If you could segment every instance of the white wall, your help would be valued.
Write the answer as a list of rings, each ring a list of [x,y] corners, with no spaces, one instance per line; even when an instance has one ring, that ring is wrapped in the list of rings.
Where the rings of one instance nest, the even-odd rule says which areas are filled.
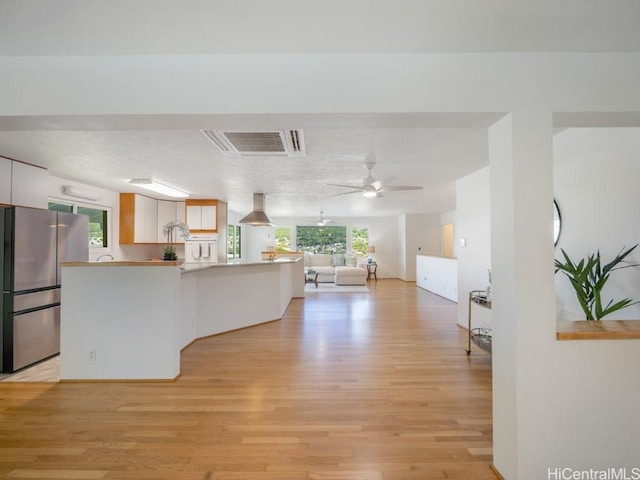
[[[396,256],[398,264],[398,278],[406,278],[407,274],[407,269],[408,267],[406,262],[407,252],[407,220],[406,215],[401,215],[397,218],[398,230],[398,246]]]
[[[481,290],[486,288],[488,283],[488,271],[491,267],[491,235],[490,176],[490,171],[488,166],[456,181],[456,218],[454,243],[458,245],[457,249],[458,269],[458,324],[465,327],[468,323],[468,293],[472,290]],[[463,248],[459,242],[463,239],[467,243]]]
[[[274,245],[274,227],[268,226],[259,226],[243,225],[243,231],[245,239],[245,248],[242,259],[253,262],[262,260],[261,252],[266,250],[266,247]]]
[[[416,255],[417,286],[448,299],[454,302],[458,301],[457,259],[436,256]]]
[[[453,245],[453,252],[454,258],[457,258],[458,252],[458,248],[459,242],[456,240],[458,239],[457,232],[457,214],[455,210],[450,212],[442,213],[440,217],[440,226],[449,224],[453,224],[453,236],[454,240]]]
[[[608,262],[625,246],[630,247],[640,242],[640,224],[638,210],[640,203],[640,128],[582,128],[566,130],[554,136],[554,194],[561,212],[562,222],[561,234],[555,253],[556,258],[562,258],[560,249],[564,249],[574,261],[600,250],[603,261]],[[640,299],[640,267],[613,272],[604,291],[604,300],[628,298]],[[556,276],[556,305],[559,318],[572,320],[585,318],[568,279],[559,272]],[[640,304],[604,317],[610,319],[640,319]],[[633,263],[640,263],[640,246],[627,258]]]
[[[401,270],[404,274],[399,277],[405,281],[416,281],[416,255],[431,255],[438,256],[440,253],[440,216],[437,214],[407,214],[400,217],[404,217],[404,221],[399,223],[401,229],[404,225],[404,232],[399,232],[400,246],[399,251],[404,252],[400,259],[401,263]]]

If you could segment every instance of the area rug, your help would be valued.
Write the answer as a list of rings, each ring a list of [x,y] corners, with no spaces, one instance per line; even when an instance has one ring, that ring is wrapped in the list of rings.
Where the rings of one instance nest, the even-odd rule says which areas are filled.
[[[368,293],[369,291],[368,287],[364,286],[351,286],[347,285],[343,286],[337,286],[332,283],[319,283],[316,289],[315,284],[311,283],[307,283],[305,286],[305,292],[308,293],[352,293]]]

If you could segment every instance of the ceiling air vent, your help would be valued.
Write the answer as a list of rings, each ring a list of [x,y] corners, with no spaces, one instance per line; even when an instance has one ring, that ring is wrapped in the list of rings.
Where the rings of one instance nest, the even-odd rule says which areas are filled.
[[[202,133],[219,149],[226,155],[231,156],[302,156],[306,155],[303,134],[302,130],[255,131],[250,132],[236,131],[202,130]]]

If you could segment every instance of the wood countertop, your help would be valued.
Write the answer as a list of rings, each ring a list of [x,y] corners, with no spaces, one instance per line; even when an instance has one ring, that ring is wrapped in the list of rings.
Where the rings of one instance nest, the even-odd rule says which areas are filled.
[[[104,261],[100,262],[96,261],[82,262],[62,262],[61,266],[82,267],[159,267],[180,266],[183,273],[198,271],[211,268],[241,267],[245,266],[268,265],[274,265],[300,262],[302,258],[281,258],[270,261],[240,262],[218,263],[186,263],[182,260],[173,261],[153,260],[125,261]]]
[[[223,263],[200,264],[194,263],[185,263],[182,267],[182,273],[188,273],[213,268],[241,267],[254,266],[275,265],[295,263],[302,260],[302,258],[279,258],[281,259],[256,261],[243,261]]]
[[[82,262],[62,262],[60,266],[89,267],[121,267],[125,266],[127,267],[131,266],[138,267],[156,267],[179,266],[183,264],[183,260],[173,260],[169,261],[157,260],[142,260],[138,261],[104,261],[100,262],[96,261]]]
[[[564,321],[558,320],[556,330],[556,338],[559,340],[587,340],[610,339],[640,339],[640,320],[612,320],[590,321]]]

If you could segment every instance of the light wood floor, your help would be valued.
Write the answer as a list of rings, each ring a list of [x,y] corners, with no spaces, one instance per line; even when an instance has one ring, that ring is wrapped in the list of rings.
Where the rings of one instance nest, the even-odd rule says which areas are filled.
[[[489,355],[476,349],[469,358],[465,352],[465,331],[456,327],[456,305],[407,283],[395,280],[369,281],[370,293],[321,293],[292,301],[284,320],[201,340],[182,353],[182,376],[174,383],[0,383],[0,478],[184,480],[424,480],[439,479],[492,480],[491,365]]]

